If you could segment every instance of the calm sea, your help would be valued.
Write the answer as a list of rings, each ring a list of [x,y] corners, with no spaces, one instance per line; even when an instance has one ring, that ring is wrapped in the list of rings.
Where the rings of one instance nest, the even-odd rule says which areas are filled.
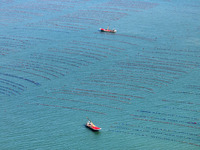
[[[124,149],[135,150],[196,150],[200,149],[200,66],[200,0],[192,0],[100,0],[0,0],[0,150],[27,150],[31,149],[44,150],[48,149],[71,150],[120,150]],[[103,129],[99,132],[93,132],[84,126],[89,116],[95,125]],[[99,28],[108,28],[116,29],[118,33],[106,33],[98,32]]]

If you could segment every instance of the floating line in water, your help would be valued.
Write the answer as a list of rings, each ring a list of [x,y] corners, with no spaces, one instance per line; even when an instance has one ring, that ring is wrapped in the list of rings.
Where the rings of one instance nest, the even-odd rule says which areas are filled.
[[[174,114],[168,114],[160,112],[153,111],[143,110],[136,110],[137,112],[148,113],[152,114],[156,114],[160,116],[161,115],[173,117],[185,118],[186,119],[200,120],[200,119],[192,117],[183,116]]]
[[[168,124],[172,125],[185,127],[192,128],[200,129],[200,127],[192,126],[191,126],[180,124],[169,122],[160,121],[148,119],[138,118],[134,118],[132,119],[138,120],[152,122],[157,123]]]
[[[69,109],[83,111],[95,113],[99,114],[106,115],[105,113],[91,110],[84,109],[71,107],[64,106],[54,105],[45,104],[39,103],[25,103],[28,104],[35,105],[46,106],[60,108]]]
[[[126,134],[139,136],[148,137],[154,138],[157,139],[165,140],[175,142],[183,143],[192,145],[200,147],[200,145],[197,145],[199,144],[183,141],[178,140],[176,139],[178,138],[174,139],[163,137],[153,135],[149,135],[141,133],[143,131],[141,130],[136,129],[135,131],[140,131],[140,133],[132,132],[128,131],[127,133],[127,131],[123,131],[114,129],[110,129],[107,131],[113,132]]]
[[[57,91],[59,92],[52,92],[54,95],[54,93],[65,94],[81,95],[82,96],[88,96],[98,98],[96,97],[101,98],[102,98],[106,99],[120,102],[124,103],[131,104],[130,102],[119,100],[111,98],[106,97],[104,96],[100,96],[102,95],[98,96],[93,94],[88,94],[77,92],[73,92],[65,90],[66,91],[61,92]]]
[[[65,53],[69,54],[73,54],[77,56],[78,55],[83,56],[88,58],[93,59],[100,61],[101,59],[97,57],[93,56],[80,53],[71,51],[68,50],[68,52],[65,47],[65,50],[49,50],[47,51],[54,52]],[[55,61],[55,60],[54,59],[54,61]]]
[[[49,61],[56,62],[69,65],[74,67],[81,68],[79,66],[72,63],[66,62],[66,60],[62,61],[64,60],[56,59],[55,57],[51,57],[47,56],[48,57],[42,56],[43,55],[38,56],[34,54],[33,55],[32,53],[31,58],[35,58]]]
[[[3,82],[7,82],[11,84],[16,85],[20,87],[27,88],[26,87],[18,83],[13,82],[2,78],[0,78],[0,80],[5,81]],[[20,88],[20,89],[21,89],[22,88]]]
[[[186,101],[180,100],[174,100],[164,99],[161,101],[166,102],[172,102],[184,104],[189,104],[196,105],[200,105],[200,104]]]
[[[25,90],[14,85],[4,81],[0,81],[0,83],[2,83],[16,88],[23,91]]]
[[[0,87],[8,90],[18,94],[22,94],[17,91],[8,87],[2,86],[0,86]]]
[[[11,95],[1,91],[6,91],[4,89],[0,89],[0,93],[4,95],[11,96]]]
[[[93,90],[87,89],[83,89],[75,88],[75,90],[86,91],[92,92],[103,93],[114,95],[117,95],[128,97],[134,97],[132,95],[122,94],[109,92],[101,91]],[[130,98],[126,98],[126,99],[131,100]],[[116,97],[118,96],[114,96]]]
[[[131,116],[135,116],[135,117],[150,118],[150,119],[157,119],[157,120],[170,121],[170,124],[171,122],[185,123],[185,124],[198,124],[196,122],[186,122],[186,121],[180,121],[180,120],[176,120],[176,119],[170,119],[170,118],[168,119],[167,118],[161,118],[160,117],[158,118],[159,117],[143,116],[143,115],[135,115],[135,114],[131,114]],[[196,128],[195,126],[190,126],[190,127],[193,127]],[[186,126],[181,124],[178,125]],[[198,127],[197,128],[198,128]]]
[[[7,94],[8,92],[10,97],[10,94],[15,95],[17,95],[11,91],[6,89],[7,88],[1,87],[0,86],[0,90],[6,92]]]
[[[189,111],[196,112],[200,112],[200,110],[189,109],[181,108],[172,107],[166,106],[162,106],[162,108],[174,109],[179,110]]]
[[[90,102],[85,101],[75,100],[63,98],[59,98],[44,96],[38,96],[36,97],[43,98],[51,99],[58,100],[62,100],[76,102],[84,103],[94,105],[105,107],[112,108],[120,110],[123,110],[121,108],[110,106],[102,104],[101,104]]]
[[[128,84],[120,82],[107,81],[103,80],[98,80],[94,79],[96,80],[90,80],[90,82],[94,82],[101,83],[109,84],[122,85],[133,87],[135,87],[139,89],[137,90],[142,89],[143,89],[148,92],[153,93],[154,93],[152,88],[150,88],[142,86],[132,84]]]
[[[121,126],[127,126],[135,128],[136,127],[154,130],[165,132],[174,133],[180,134],[183,135],[181,134],[192,136],[197,136],[195,137],[199,138],[200,135],[194,133],[190,133],[174,130],[164,128],[160,128],[149,126],[145,126],[133,124],[125,123],[119,123],[115,122],[117,123],[113,123]],[[194,139],[195,140],[200,141],[200,139]],[[182,136],[180,136],[184,138],[186,137]]]
[[[48,66],[47,68],[47,66],[43,67],[41,67],[41,64],[36,65],[38,64],[34,64],[27,62],[17,62],[20,63],[20,66],[17,67],[24,67],[22,68],[30,67],[31,69],[35,68],[45,70],[56,73],[56,74],[60,74],[60,75],[64,76],[64,74],[59,72],[58,73],[58,69]]]
[[[26,78],[21,77],[14,75],[6,73],[0,73],[2,75],[11,77],[19,79],[24,80],[28,82],[32,83],[38,86],[41,84],[39,83],[34,81]]]
[[[30,74],[44,78],[48,80],[52,80],[49,78],[35,73],[22,70],[16,69],[14,69],[19,66],[11,66],[14,67],[14,68],[4,67],[0,66],[2,68],[13,70],[22,72]],[[30,69],[28,68],[27,68],[25,69]]]
[[[57,69],[57,68],[67,70],[68,70],[70,69],[62,66],[58,66],[54,64],[53,65],[51,64],[46,63],[37,61],[29,60],[28,59],[29,64],[30,62],[33,63],[35,64],[33,65],[43,65],[50,66]],[[26,63],[25,61],[28,61],[23,59],[17,59],[24,62],[21,63],[25,62]],[[60,69],[59,71],[61,71]]]

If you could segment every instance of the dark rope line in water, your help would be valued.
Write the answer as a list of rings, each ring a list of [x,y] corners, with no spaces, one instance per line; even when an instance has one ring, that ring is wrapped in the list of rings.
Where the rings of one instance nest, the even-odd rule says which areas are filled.
[[[172,91],[173,94],[188,94],[192,95],[190,94],[194,95],[198,95],[199,97],[200,93],[198,92],[194,93],[196,92],[186,91]]]
[[[55,59],[56,58],[53,59],[49,57],[36,56],[33,55],[29,57],[32,58],[33,58],[45,60],[49,61],[54,62],[65,64],[69,65],[73,67],[80,68],[80,67],[74,64],[69,63],[64,61]]]
[[[178,123],[190,124],[194,124],[195,125],[199,123],[195,122],[191,122],[181,121],[176,119],[166,118],[156,117],[148,116],[140,115],[130,114],[131,116],[143,118],[147,118],[159,120],[167,121],[171,123],[172,122],[177,122],[175,123],[179,122]],[[194,128],[196,128],[195,126]]]
[[[128,132],[114,129],[110,129],[107,131],[113,132],[126,134],[140,136],[145,137],[149,137],[157,139],[165,140],[175,142],[183,143],[192,145],[197,146],[199,146],[200,147],[200,145],[197,145],[199,144],[189,142],[177,140],[177,138],[175,139],[171,139],[164,137],[157,136],[153,135],[149,135],[141,133],[140,134],[138,133],[132,132]]]
[[[134,127],[134,128],[130,128],[130,125],[129,128],[125,126],[122,126],[118,125],[116,126],[111,126],[112,128],[116,128],[120,130],[125,130],[131,132],[129,131],[144,132],[151,134],[156,135],[156,134],[170,137],[183,138],[189,140],[197,141],[199,142],[200,140],[198,139],[193,138],[181,135],[175,134],[174,135],[172,131],[172,133],[163,131],[161,133],[160,130],[156,130],[155,132],[155,129],[151,130],[146,128],[136,128],[137,126]]]
[[[54,105],[45,104],[39,103],[26,103],[28,104],[35,105],[46,106],[59,108],[63,108],[67,109],[76,110],[90,112],[99,114],[106,115],[105,113],[91,110],[84,109],[71,107],[64,106]]]
[[[29,64],[30,63],[34,63],[34,65],[45,65],[49,67],[50,66],[57,69],[57,71],[59,67],[59,69],[69,70],[70,69],[62,66],[58,66],[54,64],[52,65],[53,64],[49,64],[45,62],[39,61],[41,62],[37,61],[31,60],[17,59],[19,60],[25,63],[26,63],[27,60]],[[60,71],[62,70],[59,70],[59,72]],[[20,62],[19,61],[19,63],[20,63]]]
[[[169,81],[169,79],[167,80],[168,79],[162,80],[164,79],[158,79],[160,78],[156,76],[156,78],[151,77],[147,76],[149,77],[140,76],[143,75],[139,73],[135,73],[131,75],[125,74],[121,75],[119,74],[118,76],[117,71],[115,75],[119,77],[120,76],[121,77],[133,79],[131,78],[135,79],[133,78],[139,78],[139,79],[147,81],[148,80],[155,82],[156,81],[162,84],[163,82],[168,84],[172,82],[172,80]],[[112,76],[114,75],[109,75]]]
[[[156,61],[152,59],[145,58],[145,60],[143,57],[144,61],[140,60],[135,61],[137,60],[135,60],[130,63],[132,63],[145,64],[143,65],[148,64],[150,64],[162,66],[166,67],[164,66],[169,67],[167,66],[171,67],[175,67],[178,68],[179,67],[181,69],[187,68],[194,69],[190,66],[187,66],[182,64],[178,64],[173,62],[172,64],[172,62],[160,61],[162,60],[158,61],[159,60]]]
[[[81,65],[86,66],[89,64],[93,63],[85,60],[83,60],[72,57],[61,55],[63,56],[53,54],[49,54],[48,52],[48,54],[40,53],[33,53],[36,55],[51,56],[49,57],[54,58],[66,61]],[[83,64],[86,63],[88,64]],[[83,62],[85,63],[82,63]]]
[[[132,100],[128,98],[128,99],[123,97],[119,97],[111,95],[102,94],[98,93],[94,93],[85,91],[80,91],[66,90],[62,90],[63,92],[68,91],[72,92],[73,93],[77,93],[87,95],[93,95],[99,97],[97,96],[101,96],[111,98],[119,99],[130,100],[128,101]]]
[[[24,88],[28,88],[18,83],[12,82],[12,81],[1,78],[0,79],[1,80],[5,82],[7,82],[15,86],[18,86]],[[20,89],[21,89],[21,88],[20,87]]]
[[[93,62],[79,58],[71,57],[67,55],[68,56],[66,56],[62,54],[62,55],[61,57],[59,53],[57,56],[58,57],[60,57],[69,59],[75,61],[77,64],[77,62],[81,62],[87,63],[83,65],[95,64]],[[59,51],[59,49],[55,48],[48,48],[48,50],[55,50]],[[56,52],[52,53],[54,54],[47,54],[52,56],[56,53],[58,52]],[[82,64],[84,63],[80,63]],[[72,50],[72,49],[71,48],[71,50]]]
[[[128,88],[123,86],[119,86],[108,84],[93,83],[85,82],[81,82],[78,84],[85,85],[91,85],[98,86],[103,87],[101,86],[106,87],[112,87],[121,89],[125,89],[135,91],[148,92],[141,89],[133,88],[134,87]],[[144,97],[140,96],[136,96],[137,98],[141,97],[140,98],[144,99]],[[151,93],[153,92],[149,92],[147,93]]]
[[[116,76],[116,77],[133,78],[138,78],[144,80],[142,79],[157,81],[166,83],[170,83],[174,80],[171,79],[168,79],[164,78],[162,74],[160,74],[156,75],[150,72],[143,72],[145,71],[141,72],[132,70],[122,69],[124,70],[102,70],[101,73],[96,73],[91,75],[91,76],[93,75],[94,77],[99,76],[104,76],[104,77],[106,76],[111,77]],[[146,75],[147,77],[144,76]]]
[[[110,10],[121,11],[129,13],[127,12],[140,12],[143,10],[137,10],[134,8],[128,8],[130,9],[126,8],[116,8],[118,7],[113,8],[113,7],[114,6],[110,7],[106,5],[107,6],[102,7],[98,6],[94,6],[90,8],[97,10],[102,10],[103,9]]]
[[[3,39],[10,40],[5,42],[10,42],[8,43],[13,42],[20,42],[24,44],[26,44],[28,43],[24,41],[26,40],[15,39],[17,38],[4,37],[6,36],[2,37],[0,34],[0,39]]]
[[[101,46],[95,46],[100,44],[99,43],[95,45],[93,43],[89,44],[88,43],[90,42],[85,42],[73,40],[73,42],[71,43],[75,44],[79,44],[77,45],[83,44],[81,45],[89,46],[93,48],[104,49],[111,51],[117,52],[121,52],[121,50],[117,50],[113,48],[106,48],[109,46],[103,45],[103,47],[100,43]]]
[[[135,83],[136,82],[141,84],[145,84],[145,86],[149,85],[154,87],[156,86],[158,87],[167,86],[169,85],[161,82],[151,81],[147,80],[149,79],[145,80],[145,77],[143,80],[142,77],[138,77],[132,78],[134,77],[128,77],[127,75],[126,79],[124,75],[109,75],[109,77],[99,77],[94,75],[94,76],[88,78],[88,81],[93,80],[106,80],[113,81],[111,80],[115,81],[113,82],[121,80],[122,81],[128,81],[133,83],[133,82]]]
[[[25,78],[14,75],[6,73],[0,73],[1,75],[8,76],[14,78],[20,79],[34,84],[38,86],[41,85],[41,84],[32,80]]]
[[[103,21],[101,19],[91,18],[86,18],[85,16],[83,17],[79,16],[81,17],[76,16],[72,16],[68,15],[66,16],[62,16],[64,20],[65,18],[65,22],[72,22],[81,24],[82,23],[89,24],[98,25]]]
[[[63,98],[50,97],[46,96],[38,96],[36,97],[42,98],[51,99],[58,100],[62,100],[76,102],[84,103],[94,105],[105,107],[110,108],[118,109],[119,110],[123,110],[121,108],[110,106],[102,104],[101,104],[90,102],[85,101],[75,100]]]
[[[176,63],[174,62],[165,61],[161,60],[157,60],[150,58],[141,58],[144,59],[145,62],[148,63],[154,63],[162,65],[170,66],[174,66],[182,68],[186,68],[195,69],[189,65],[183,63],[177,62]],[[149,60],[149,62],[147,61],[145,60]]]
[[[10,94],[9,95],[9,97],[11,93],[11,95],[15,95],[17,94],[12,92],[12,91],[5,89],[7,88],[1,87],[0,86],[0,90],[5,92]]]
[[[109,92],[101,91],[93,90],[83,89],[75,88],[69,88],[73,90],[69,90],[72,91],[75,89],[76,90],[80,90],[81,92],[81,90],[85,91],[94,92],[101,93],[105,93],[111,95],[117,95],[127,97],[127,100],[132,100],[130,99],[133,98],[145,99],[143,98],[145,97],[131,95],[118,93]],[[51,89],[54,91],[64,91],[65,90],[64,87],[60,89]],[[130,98],[128,97],[132,97],[131,98]]]
[[[155,131],[148,130],[138,129],[133,128],[131,129],[126,127],[118,126],[111,126],[112,129],[109,129],[109,131],[113,131],[115,132],[129,134],[133,135],[134,134],[136,135],[150,137],[160,139],[173,141],[174,142],[178,142],[185,143],[197,146],[200,146],[200,145],[199,145],[195,143],[191,143],[189,140],[188,142],[184,141],[179,141],[183,139],[179,139],[177,138],[182,138],[190,140],[200,141],[199,140],[190,138],[190,137],[179,136],[179,135],[167,133]],[[159,136],[156,135],[163,135],[163,137]],[[140,134],[142,133],[147,133],[145,134]],[[134,131],[135,132],[130,132],[130,131]]]
[[[187,85],[184,87],[192,89],[194,90],[194,89],[199,91],[200,90],[200,86],[199,85],[195,85],[189,84],[191,85]]]
[[[128,63],[130,62],[126,63],[124,62],[120,62],[117,64],[124,66],[134,66],[132,67],[138,66],[148,68],[159,69],[163,70],[162,69],[174,72],[187,73],[187,72],[181,69],[175,69],[177,68],[163,66],[157,65],[156,64],[152,65],[148,63],[149,64],[144,64],[132,62]]]
[[[5,92],[5,90],[0,88],[0,93],[4,95],[11,96],[10,94],[6,93]],[[2,92],[3,90],[4,92]]]
[[[199,58],[200,56],[200,55],[184,54],[182,53],[169,52],[165,51],[166,52],[160,51],[145,51],[145,53],[155,54],[164,55],[174,56],[178,56],[191,57],[195,57]]]
[[[188,104],[191,105],[189,104],[194,105],[200,105],[200,104],[187,101],[179,100],[173,100],[169,99],[171,100],[167,99],[163,99],[160,101],[167,102],[171,102],[184,104]]]
[[[118,56],[114,53],[111,53],[107,51],[102,51],[104,50],[100,51],[102,50],[98,50],[92,47],[90,48],[88,48],[87,45],[81,44],[75,46],[71,46],[71,48],[76,49],[78,49],[90,51],[100,53],[107,54],[105,55],[101,55],[104,57],[108,57],[108,55],[113,56]],[[80,45],[85,46],[87,47],[81,47],[80,47]],[[78,48],[78,46],[79,46],[79,47]],[[93,48],[93,49],[92,50],[92,48]]]
[[[0,52],[4,54],[9,54],[15,52],[20,52],[18,50],[5,47],[0,46]]]
[[[81,90],[85,91],[83,90],[89,91],[101,93],[104,93],[114,95],[118,95],[128,97],[134,97],[131,95],[118,93],[108,92],[103,91],[91,90],[84,89],[74,88],[77,90]]]
[[[138,112],[144,113],[155,114],[160,116],[161,115],[173,117],[185,118],[186,119],[200,120],[200,119],[197,118],[184,116],[175,114],[171,114],[160,112],[153,111],[143,110],[135,110]]]
[[[62,91],[60,92],[64,91],[62,92],[68,91],[69,92],[76,93],[89,94],[99,96],[97,95],[102,96],[114,98],[129,100],[129,101],[132,99],[128,98],[119,96],[112,95],[105,92],[98,91],[100,92],[97,91],[95,92],[91,90],[88,90],[84,89],[86,90],[82,89],[73,89],[72,87],[72,90],[62,89],[58,89],[54,91]],[[105,94],[102,94],[103,93]]]
[[[142,68],[137,67],[137,69],[135,66],[135,68],[127,66],[123,66],[113,65],[113,67],[120,67],[120,69],[119,69],[121,73],[122,74],[126,74],[130,76],[135,75],[133,74],[137,74],[139,76],[144,76],[145,78],[145,74],[148,78],[150,77],[154,77],[159,79],[162,78],[160,79],[165,79],[167,82],[169,79],[169,82],[174,80],[174,76],[175,77],[174,75],[177,75],[177,76],[181,74],[175,73],[164,71],[159,70],[159,71],[154,69]]]
[[[150,126],[144,126],[135,124],[123,123],[119,123],[115,122],[117,123],[113,123],[118,125],[121,126],[125,126],[134,127],[132,128],[138,127],[143,129],[144,128],[149,130],[153,130],[165,132],[174,133],[187,135],[192,136],[196,136],[198,138],[199,136],[197,132],[197,134],[193,133],[190,133],[181,131],[175,130],[164,128],[159,128],[152,126],[154,127]],[[200,139],[195,139],[195,140],[200,141]]]
[[[69,16],[68,14],[68,17],[71,17],[79,19],[85,19],[80,21],[84,21],[89,20],[93,22],[98,22],[98,20],[100,20],[99,22],[110,20],[111,22],[111,20],[115,21],[118,20],[123,17],[127,15],[127,13],[117,12],[108,11],[96,10],[81,10],[81,11],[73,13],[72,12]],[[101,19],[96,19],[97,17],[95,16],[99,16],[100,18]],[[88,21],[87,23],[89,23]]]
[[[163,74],[164,76],[169,75],[167,76],[172,75],[179,75],[179,76],[183,73],[177,72],[172,72],[168,70],[163,70],[165,69],[158,70],[160,69],[155,67],[153,68],[150,67],[150,68],[143,67],[145,66],[140,66],[139,64],[136,66],[131,65],[133,66],[121,65],[118,64],[118,65],[115,66],[118,67],[125,69],[132,69],[130,70],[134,69],[135,70],[136,69],[142,71],[146,70],[152,72],[164,73]],[[113,67],[115,67],[114,65]]]
[[[81,41],[73,40],[73,42],[78,43],[83,43],[88,45],[86,46],[93,46],[100,45],[105,47],[103,48],[111,47],[108,49],[112,48],[113,49],[126,50],[123,48],[117,47],[109,45],[102,44],[98,43],[89,42],[85,42]]]
[[[99,53],[89,52],[85,51],[85,48],[84,51],[82,51],[84,50],[76,47],[72,47],[72,46],[69,48],[64,48],[68,50],[77,52],[86,54],[93,55],[98,57],[102,57],[107,58],[107,55],[97,54]],[[86,50],[88,50],[87,48]]]
[[[117,40],[115,39],[116,40],[112,39],[103,38],[93,37],[85,36],[82,38],[85,38],[89,39],[87,38],[94,39],[94,38],[97,39],[101,40],[106,41],[104,40],[109,41],[113,41],[117,43],[123,43],[135,46],[138,44],[134,44],[129,42]]]
[[[136,70],[132,70],[124,68],[122,69],[107,69],[107,70],[105,69],[100,72],[102,73],[99,73],[91,74],[91,78],[93,75],[94,77],[97,76],[118,76],[126,78],[138,78],[142,80],[146,79],[145,80],[145,81],[149,80],[153,80],[154,82],[157,81],[162,84],[161,82],[168,83],[170,83],[174,81],[174,79],[169,79],[172,78],[168,76],[166,79],[165,74],[162,74],[154,72],[155,73],[150,72],[146,72],[141,70],[141,71]],[[147,77],[144,76],[146,75]]]
[[[20,66],[18,65],[6,65],[12,67],[13,70],[20,71],[31,74],[42,77],[46,79],[51,80],[50,78],[43,76],[42,75],[31,72],[21,70],[17,69],[13,69],[17,67],[18,68],[24,68],[28,70],[30,69],[35,71],[38,72],[42,72],[47,74],[58,78],[59,77],[51,73],[49,73],[45,71],[32,68],[30,67],[32,66],[28,67],[28,65],[23,65],[25,66],[21,65]],[[4,67],[7,68],[9,67]],[[48,69],[43,69],[46,70]],[[36,66],[35,68],[37,68]]]
[[[147,41],[152,42],[156,41],[156,39],[144,37],[135,36],[122,34],[116,34],[117,36],[121,36],[131,38],[140,39],[138,40],[143,40]]]
[[[155,59],[153,60],[157,61],[155,60],[162,61],[160,60],[164,61],[163,60],[170,62],[169,61],[172,63],[177,64],[182,64],[188,66],[192,66],[196,67],[200,66],[200,63],[196,61],[192,61],[179,59],[175,58],[177,59],[163,57],[155,56],[148,56],[141,54],[140,54],[137,56],[151,59]]]
[[[2,86],[0,86],[1,88],[6,89],[15,93],[20,94],[22,94],[18,92],[20,91],[17,91],[8,87]]]
[[[87,89],[73,88],[76,90],[85,91],[92,92],[101,93],[105,93],[109,95],[114,95],[118,95],[126,97],[134,97],[131,95],[129,95],[117,93],[108,92],[102,91],[93,90]],[[126,98],[126,99],[131,100],[130,98]],[[116,97],[118,96],[114,96]]]
[[[144,91],[152,93],[154,93],[152,88],[150,88],[138,85],[130,84],[119,82],[108,81],[102,80],[90,80],[90,82],[94,82],[101,83],[109,84],[122,85],[133,87],[135,87],[139,89],[137,90],[142,89],[144,89]]]
[[[148,2],[142,1],[133,1],[129,0],[125,1],[121,0],[112,0],[108,2],[106,2],[102,5],[113,7],[113,6],[118,7],[120,6],[121,7],[136,9],[142,9],[147,10],[155,7],[159,5],[159,3]]]
[[[51,52],[56,52],[63,53],[72,54],[76,56],[78,55],[83,56],[88,58],[93,59],[100,61],[101,59],[97,57],[89,55],[79,53],[71,51],[61,50],[47,50]]]
[[[0,81],[0,83],[7,84],[5,85],[11,86],[20,90],[24,91],[25,90],[17,86],[10,83],[4,81]]]
[[[87,29],[82,27],[78,27],[67,25],[59,25],[61,24],[51,22],[50,24],[51,24],[57,27],[66,28],[70,28],[70,30],[75,30],[75,31],[79,30],[83,30]]]
[[[55,59],[62,61],[67,62],[74,64],[76,64],[86,66],[86,64],[81,63],[77,61],[73,61],[76,60],[77,60],[77,59],[69,57],[64,56],[62,55],[63,56],[53,54],[49,54],[39,53],[33,53],[32,55],[40,57],[44,57],[48,58]]]
[[[20,65],[19,67],[21,67],[25,68],[25,65],[27,68],[27,66],[31,68],[31,67],[34,68],[45,70],[59,74],[63,76],[64,76],[64,74],[60,72],[58,72],[58,69],[51,67],[48,66],[47,68],[47,66],[43,67],[41,67],[41,65],[34,64],[27,62],[17,62],[21,64]]]
[[[68,94],[77,95],[86,96],[98,98],[96,97],[101,98],[103,98],[104,99],[116,101],[124,103],[131,104],[130,102],[119,100],[111,98],[109,98],[102,96],[97,96],[90,94],[85,94],[77,92],[69,92],[66,91],[62,92],[52,92],[54,95],[55,93],[62,94]]]
[[[61,90],[53,89],[54,92],[51,93],[55,93],[68,94],[79,95],[88,96],[95,97],[99,97],[103,98],[101,97],[108,99],[116,101],[118,101],[125,103],[129,103],[130,102],[119,100],[118,99],[118,98],[121,99],[118,97],[112,97],[111,95],[111,97],[107,95],[98,93],[91,93],[82,91],[78,91],[63,89]],[[130,99],[126,99],[129,101],[130,101]]]
[[[161,121],[153,120],[149,119],[137,118],[131,118],[133,119],[142,121],[146,121],[150,122],[159,123],[165,124],[178,126],[191,128],[200,129],[200,127],[192,126],[185,125],[171,122]]]
[[[153,50],[157,49],[156,50],[171,51],[175,51],[182,52],[186,52],[191,53],[192,52],[196,52],[200,53],[200,51],[198,50],[194,50],[184,49],[186,50],[182,49],[177,49],[165,48],[157,47],[153,49]]]
[[[100,54],[92,52],[87,52],[82,50],[76,49],[75,49],[72,47],[68,48],[64,48],[64,50],[66,50],[70,52],[74,52],[83,54],[95,57],[101,59],[106,58],[108,57],[105,55]],[[102,58],[102,57],[103,57],[104,58]]]
[[[26,73],[30,74],[41,77],[46,79],[51,80],[50,78],[44,76],[31,72],[26,71],[13,68],[5,67],[0,66],[1,67],[6,69],[13,70]],[[30,68],[25,68],[28,69]],[[22,76],[21,78],[23,78]]]
[[[196,112],[200,112],[200,110],[189,109],[181,108],[172,107],[166,106],[162,106],[162,108],[173,109],[180,110],[189,111]]]

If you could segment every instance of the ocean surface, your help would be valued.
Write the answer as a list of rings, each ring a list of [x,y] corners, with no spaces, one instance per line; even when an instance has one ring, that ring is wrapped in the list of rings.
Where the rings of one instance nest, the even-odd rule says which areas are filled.
[[[200,0],[0,0],[0,150],[78,150],[192,150],[200,150],[200,16]],[[85,126],[87,116],[96,125],[103,129],[99,132],[93,132]],[[106,33],[98,32],[99,28],[108,28],[115,28],[118,33]]]

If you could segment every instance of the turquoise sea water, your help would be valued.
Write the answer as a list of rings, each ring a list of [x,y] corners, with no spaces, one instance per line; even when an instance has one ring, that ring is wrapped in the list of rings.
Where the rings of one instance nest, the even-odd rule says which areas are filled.
[[[148,150],[169,150],[173,149],[180,150],[195,150],[200,149],[200,80],[200,0],[136,0],[98,0],[0,0],[0,7],[0,132],[0,150],[37,149],[106,149],[120,150],[122,149],[139,150],[143,149]],[[86,117],[90,118],[96,125],[103,129],[99,132],[93,132],[84,126],[87,121]],[[112,28],[117,29],[117,33],[99,33],[98,28],[107,28],[108,24]]]

